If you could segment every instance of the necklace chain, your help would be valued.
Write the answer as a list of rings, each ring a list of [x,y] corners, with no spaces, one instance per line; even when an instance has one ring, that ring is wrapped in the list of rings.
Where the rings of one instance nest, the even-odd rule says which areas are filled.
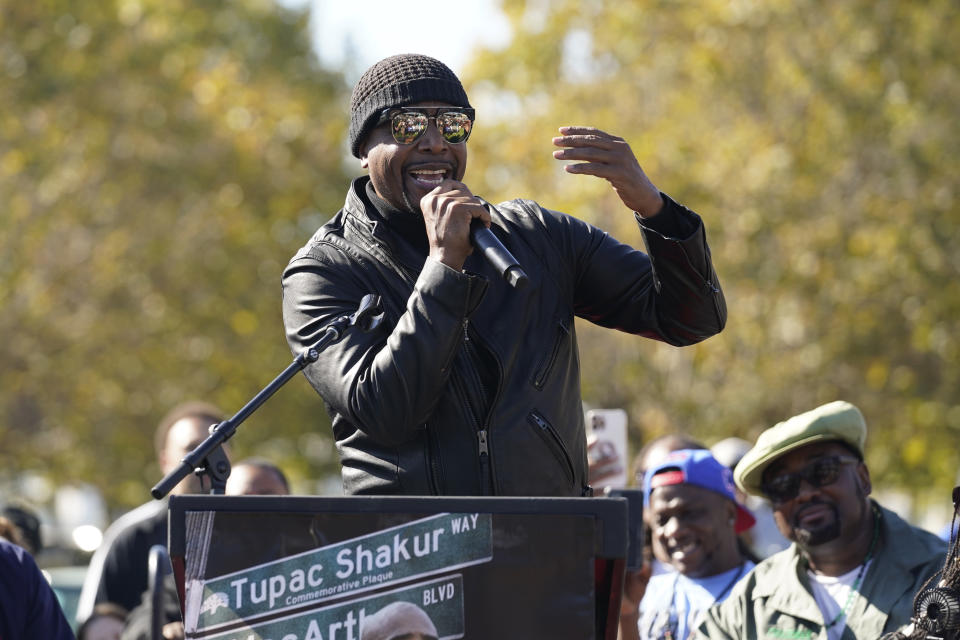
[[[675,640],[679,623],[676,605],[676,600],[677,586],[680,574],[677,571],[674,576],[673,585],[673,594],[666,624],[660,631],[660,640]],[[742,560],[737,572],[716,598],[714,600],[715,604],[721,601],[727,594],[738,580],[742,577],[746,565],[746,561]]]
[[[714,600],[715,604],[719,602],[724,598],[734,585],[742,576],[745,568],[746,561],[742,561],[737,572],[731,580]]]
[[[836,617],[825,626],[831,628],[847,615],[848,610],[856,597],[867,567],[873,556],[879,533],[879,523],[880,515],[875,506],[873,507],[874,523],[874,528],[872,540],[866,557],[861,565],[841,611],[837,613]]]

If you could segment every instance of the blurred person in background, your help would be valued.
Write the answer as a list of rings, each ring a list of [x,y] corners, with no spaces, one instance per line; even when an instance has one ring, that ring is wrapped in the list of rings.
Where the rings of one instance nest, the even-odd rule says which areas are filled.
[[[106,602],[97,604],[92,615],[85,620],[79,627],[77,633],[77,640],[119,640],[126,623],[127,611],[118,605]]]
[[[141,595],[148,587],[148,555],[152,545],[167,545],[167,500],[151,500],[118,519],[105,532],[103,542],[92,557],[78,603],[77,621],[81,622],[92,615],[95,604],[102,602],[112,602],[128,610],[133,609],[140,601]],[[205,440],[209,433],[209,428],[225,419],[224,413],[214,406],[203,402],[187,402],[173,408],[159,423],[155,433],[154,445],[161,472],[165,475],[177,467],[185,456]],[[200,478],[190,474],[169,493],[179,495],[201,493],[209,489],[202,486]]]
[[[225,495],[235,496],[244,495],[271,495],[278,496],[289,495],[289,484],[283,471],[277,466],[262,458],[248,458],[233,465],[226,484]],[[173,575],[169,574],[164,577],[162,603],[164,607],[162,617],[164,623],[161,633],[164,640],[180,640],[184,638],[184,632],[178,595]],[[152,612],[149,589],[142,594],[141,602],[129,613],[126,626],[121,636],[122,640],[150,640]]]
[[[702,450],[707,448],[691,436],[681,433],[673,433],[659,436],[647,442],[634,458],[633,465],[634,478],[638,487],[643,489],[646,471],[656,465],[671,453],[683,449]],[[652,534],[647,509],[643,513],[644,527],[644,541],[645,547],[644,568],[640,574],[628,576],[628,580],[642,580],[646,584],[645,578],[671,570],[669,555],[662,547]]]
[[[621,602],[621,616],[635,616],[638,604],[651,577],[671,571],[669,555],[659,541],[655,540],[650,526],[648,509],[644,509],[641,516],[643,524],[643,563],[640,569],[627,571],[625,577],[625,595]],[[707,448],[690,436],[680,433],[672,433],[656,437],[644,444],[632,461],[633,470],[632,474],[634,485],[643,490],[646,470],[655,465],[673,451],[684,449],[705,449]],[[590,477],[603,478],[602,467],[597,469],[590,467]]]
[[[727,597],[734,585],[754,567],[754,561],[742,553],[737,536],[754,525],[754,518],[735,498],[732,472],[703,449],[682,449],[667,453],[645,471],[643,487],[645,512],[654,540],[667,557],[670,569],[645,581],[627,580],[621,608],[620,637],[625,640],[687,639],[706,609]]]
[[[947,545],[934,535],[911,525],[870,498],[872,483],[863,455],[867,429],[862,413],[849,402],[835,401],[793,417],[762,432],[753,448],[739,461],[734,474],[737,485],[748,494],[767,497],[773,506],[776,522],[782,534],[793,543],[789,548],[764,559],[747,577],[739,582],[725,601],[709,610],[694,637],[715,640],[753,640],[757,638],[822,638],[826,640],[875,640],[910,623],[915,595],[942,568]]]
[[[23,532],[11,521],[4,517],[0,516],[0,538],[12,543],[25,549],[29,549],[24,540]]]
[[[264,458],[247,458],[233,465],[226,483],[225,495],[290,495],[290,490],[288,480],[281,469]]]
[[[708,448],[691,436],[683,433],[671,433],[659,436],[647,442],[636,455],[633,462],[634,476],[638,487],[642,488],[646,471],[652,466],[657,464],[665,458],[669,453],[683,449],[706,449]]]
[[[63,613],[55,594],[28,551],[4,539],[0,539],[0,640],[73,640],[74,634]]]
[[[633,471],[632,476],[634,485],[642,490],[644,474],[649,467],[665,457],[670,452],[682,449],[705,449],[707,448],[691,437],[684,434],[675,433],[659,436],[647,442],[635,456],[632,463]],[[641,580],[645,583],[650,576],[669,570],[669,559],[665,551],[659,548],[654,541],[644,512],[643,517],[644,532],[643,537],[643,568],[637,572],[631,572],[632,576],[628,574],[628,579]],[[592,484],[601,484],[605,478],[619,470],[615,465],[611,468],[609,460],[601,456],[588,457],[588,476]]]
[[[6,505],[0,512],[0,516],[5,518],[19,529],[23,542],[22,546],[35,558],[42,551],[43,547],[40,518],[32,508],[21,502],[15,502]]]
[[[775,522],[772,510],[769,503],[765,498],[746,494],[738,487],[735,488],[738,501],[749,509],[756,519],[756,525],[741,534],[741,541],[749,548],[756,559],[762,559],[788,547],[790,543],[780,532]],[[719,441],[710,448],[712,454],[721,463],[733,471],[740,460],[752,447],[751,443],[741,438],[730,437]]]

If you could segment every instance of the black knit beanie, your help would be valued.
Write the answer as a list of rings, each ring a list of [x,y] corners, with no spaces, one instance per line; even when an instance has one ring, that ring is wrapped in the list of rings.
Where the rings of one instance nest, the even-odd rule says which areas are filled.
[[[388,108],[404,106],[416,102],[432,100],[462,107],[470,107],[466,93],[459,79],[445,64],[428,56],[416,54],[401,54],[386,58],[374,64],[363,74],[352,92],[350,109],[351,119],[349,130],[349,139],[352,155],[360,158],[360,145],[374,127],[381,111]]]

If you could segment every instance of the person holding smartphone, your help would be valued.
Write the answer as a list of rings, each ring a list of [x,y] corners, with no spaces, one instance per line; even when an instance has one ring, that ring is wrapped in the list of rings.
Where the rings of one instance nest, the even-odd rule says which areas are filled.
[[[341,462],[344,491],[349,494],[581,496],[590,493],[574,317],[678,346],[694,344],[722,330],[727,313],[700,217],[660,192],[647,177],[624,138],[588,126],[565,126],[542,146],[572,174],[606,179],[637,223],[648,252],[639,251],[582,221],[521,198],[493,206],[472,192],[466,177],[468,142],[478,116],[457,76],[443,63],[426,55],[402,54],[379,61],[364,73],[351,93],[349,138],[351,150],[369,174],[352,181],[343,208],[294,256],[283,273],[283,313],[288,343],[295,354],[315,344],[333,319],[354,313],[366,294],[380,295],[385,320],[372,331],[352,330],[320,352],[319,359],[304,372],[327,406]],[[471,227],[487,227],[524,270],[528,285],[517,289],[473,246]],[[516,119],[516,135],[527,135],[522,117]]]

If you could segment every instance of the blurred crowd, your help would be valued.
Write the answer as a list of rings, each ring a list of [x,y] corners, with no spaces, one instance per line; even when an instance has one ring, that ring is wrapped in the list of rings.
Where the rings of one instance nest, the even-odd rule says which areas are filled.
[[[75,632],[77,640],[146,640],[151,638],[152,608],[148,566],[152,547],[166,547],[168,525],[167,504],[165,500],[152,500],[125,514],[111,524],[89,562],[78,598],[57,583],[44,577],[33,558],[43,552],[40,518],[28,505],[14,502],[4,507],[0,519],[0,537],[11,544],[0,547],[0,562],[10,555],[9,571],[0,569],[0,638],[73,638]],[[188,402],[174,408],[160,421],[155,434],[156,457],[163,474],[172,472],[184,457],[207,438],[211,426],[221,423],[226,417],[217,407],[201,402]],[[225,495],[289,495],[289,480],[281,469],[265,459],[249,458],[233,463],[225,488]],[[163,586],[162,638],[182,638],[184,634],[173,576],[168,565]],[[210,490],[199,475],[189,475],[171,490],[170,495],[206,493]],[[19,592],[23,598],[21,606],[14,606],[5,594]],[[23,582],[36,585],[36,589],[24,592]]]
[[[947,615],[918,615],[914,602],[929,589],[947,589],[936,596],[952,598],[956,558],[947,554],[947,543],[955,533],[956,516],[939,536],[911,524],[872,497],[873,485],[865,458],[866,420],[856,406],[838,400],[789,418],[764,431],[754,444],[730,437],[709,448],[684,434],[672,434],[647,442],[634,461],[634,479],[643,496],[645,559],[642,568],[627,571],[620,615],[620,638],[650,640],[699,638],[750,639],[764,637],[817,638],[829,640],[856,639],[956,638],[956,629],[940,629]],[[596,456],[591,459],[592,483],[601,485],[619,464]]]
[[[809,588],[821,610],[827,639],[841,638],[845,628],[865,624],[871,617],[852,604],[876,576],[892,582],[897,590],[885,614],[902,617],[922,583],[939,569],[952,526],[948,523],[938,538],[911,525],[869,497],[872,487],[864,458],[866,424],[858,408],[838,401],[786,420],[763,433],[755,444],[732,436],[708,446],[687,435],[675,433],[649,440],[630,463],[618,447],[605,447],[593,437],[588,443],[592,487],[601,491],[615,477],[619,487],[643,492],[643,567],[627,572],[621,608],[620,638],[757,637],[751,625],[771,611],[753,609],[778,606],[759,597],[772,581],[779,590]],[[81,640],[126,640],[151,638],[152,610],[148,566],[151,549],[167,545],[167,500],[152,500],[114,520],[88,564],[79,598],[72,598],[33,561],[44,552],[40,517],[27,503],[10,499],[0,513],[0,638],[77,638]],[[165,475],[209,435],[209,428],[226,418],[217,407],[193,401],[174,408],[158,425],[155,441],[157,461]],[[224,492],[229,495],[289,495],[290,486],[282,470],[265,459],[253,458],[234,462]],[[177,591],[169,569],[162,582],[162,638],[184,638]],[[905,575],[892,574],[877,564],[904,544],[898,561],[912,563]],[[170,492],[176,495],[209,492],[199,475],[188,476]],[[737,635],[729,626],[735,625],[746,635]],[[807,576],[804,588],[795,576]],[[909,624],[908,614],[895,627]]]

